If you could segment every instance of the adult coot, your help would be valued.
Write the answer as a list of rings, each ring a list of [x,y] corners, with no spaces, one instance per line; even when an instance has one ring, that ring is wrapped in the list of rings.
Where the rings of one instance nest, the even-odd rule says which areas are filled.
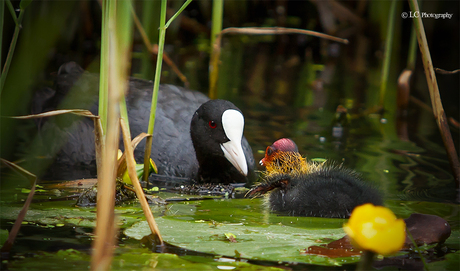
[[[299,154],[297,146],[291,139],[282,138],[267,148],[265,156],[260,162],[267,168],[263,182],[250,190],[249,195],[267,194],[266,202],[270,210],[279,214],[294,216],[306,216],[340,218],[348,218],[355,207],[367,203],[372,203],[376,205],[383,205],[382,197],[377,190],[361,180],[356,172],[337,166],[333,166],[308,161]]]
[[[229,101],[221,100],[211,100],[202,93],[171,85],[161,85],[159,90],[151,158],[156,162],[159,175],[179,177],[203,182],[224,183],[243,183],[254,178],[254,160],[251,148],[243,135],[244,119],[241,111]],[[52,179],[62,179],[94,177],[96,172],[93,127],[93,120],[67,115],[38,121],[41,138],[52,138],[52,141],[42,140],[51,154],[56,153],[54,161],[48,172],[46,177]],[[56,76],[54,89],[45,88],[35,93],[32,108],[35,113],[64,108],[79,108],[88,109],[95,115],[98,110],[98,94],[99,76],[85,71],[73,61],[61,66]],[[131,78],[129,82],[129,89],[126,97],[131,133],[133,137],[147,130],[149,118],[153,82]],[[143,163],[145,140],[137,146],[134,154],[138,163]]]

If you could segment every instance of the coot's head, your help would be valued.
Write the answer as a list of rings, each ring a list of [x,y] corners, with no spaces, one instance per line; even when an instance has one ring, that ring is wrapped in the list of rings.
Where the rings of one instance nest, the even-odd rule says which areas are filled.
[[[199,107],[193,116],[191,123],[191,136],[192,140],[200,167],[200,175],[216,175],[211,177],[219,178],[219,175],[229,175],[226,173],[236,170],[241,175],[248,176],[248,167],[242,145],[243,132],[244,126],[244,118],[242,113],[233,103],[223,100],[210,100]]]

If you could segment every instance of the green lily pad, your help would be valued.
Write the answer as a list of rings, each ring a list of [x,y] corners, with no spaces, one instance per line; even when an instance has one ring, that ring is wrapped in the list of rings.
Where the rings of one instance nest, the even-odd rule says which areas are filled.
[[[280,224],[264,226],[249,226],[242,223],[231,223],[227,224],[221,223],[214,223],[210,221],[195,221],[171,219],[167,217],[159,217],[156,221],[160,229],[163,239],[167,242],[180,247],[192,250],[203,252],[234,257],[236,250],[243,258],[258,260],[282,261],[310,263],[325,265],[340,265],[346,262],[355,262],[358,258],[331,259],[323,257],[308,255],[300,255],[300,250],[304,249],[312,245],[318,244],[317,240],[333,240],[341,238],[345,235],[342,228],[328,229],[313,228],[305,229]],[[140,221],[124,231],[127,236],[140,240],[145,236],[150,234],[150,230],[146,221]],[[225,233],[232,233],[236,242],[229,242]]]

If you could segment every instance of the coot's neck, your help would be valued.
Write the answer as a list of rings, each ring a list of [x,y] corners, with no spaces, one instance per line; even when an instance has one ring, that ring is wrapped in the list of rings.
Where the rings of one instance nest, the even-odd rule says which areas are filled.
[[[238,171],[225,157],[217,156],[213,156],[208,158],[207,157],[205,164],[202,159],[198,159],[200,167],[198,174],[198,181],[205,183],[221,183],[225,184],[234,183],[243,183],[247,182],[246,177],[240,173]]]

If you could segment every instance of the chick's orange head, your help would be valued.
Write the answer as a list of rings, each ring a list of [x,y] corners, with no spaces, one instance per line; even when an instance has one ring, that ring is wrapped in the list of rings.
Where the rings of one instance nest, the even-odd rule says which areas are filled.
[[[265,157],[260,161],[260,165],[265,166],[274,160],[280,152],[294,152],[298,153],[298,148],[294,141],[290,139],[286,138],[283,138],[276,141],[270,146],[268,146],[265,153]]]

